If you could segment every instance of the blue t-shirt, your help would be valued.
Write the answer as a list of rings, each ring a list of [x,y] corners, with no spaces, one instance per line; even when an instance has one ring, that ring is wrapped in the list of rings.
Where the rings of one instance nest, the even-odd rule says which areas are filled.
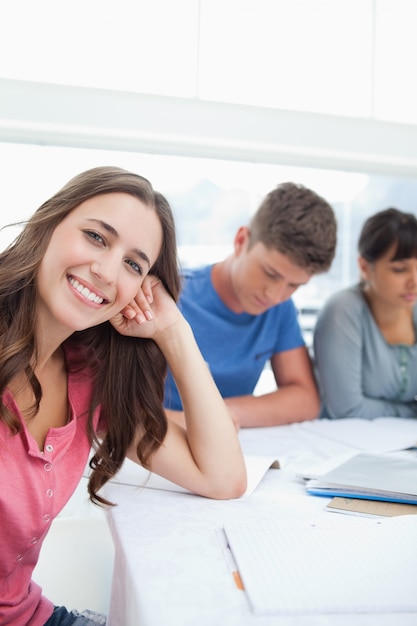
[[[222,301],[212,285],[211,276],[212,265],[192,270],[186,270],[183,275],[183,288],[179,302],[179,306],[184,316],[190,324],[201,352],[209,367],[212,375],[223,398],[252,394],[267,360],[277,353],[297,348],[304,345],[295,307],[291,298],[259,315],[232,312]],[[177,389],[169,371],[165,388],[165,406],[174,410],[182,410],[182,405]]]

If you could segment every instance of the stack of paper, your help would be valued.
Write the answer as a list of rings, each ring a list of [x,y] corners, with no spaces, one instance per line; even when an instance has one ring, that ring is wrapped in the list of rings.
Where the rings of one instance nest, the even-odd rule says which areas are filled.
[[[331,497],[335,496],[407,503],[417,503],[417,457],[410,455],[403,455],[361,453],[352,457],[334,469],[326,473],[322,477],[308,482],[306,486],[307,492],[311,494]]]

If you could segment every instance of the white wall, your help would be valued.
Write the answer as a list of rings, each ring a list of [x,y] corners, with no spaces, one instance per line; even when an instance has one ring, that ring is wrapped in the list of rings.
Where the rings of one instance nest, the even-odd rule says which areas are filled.
[[[417,173],[417,87],[413,79],[417,45],[413,30],[417,19],[417,3],[413,0],[126,0],[73,0],[68,6],[53,0],[0,1],[0,141],[76,146],[334,168],[411,176]]]

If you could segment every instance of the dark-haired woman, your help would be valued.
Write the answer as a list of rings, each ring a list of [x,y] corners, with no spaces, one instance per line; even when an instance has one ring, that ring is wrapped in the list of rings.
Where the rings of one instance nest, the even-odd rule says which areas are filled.
[[[368,218],[364,224],[358,241],[360,283],[333,295],[320,312],[315,330],[314,345],[315,357],[322,395],[322,416],[331,418],[358,417],[370,419],[382,416],[417,418],[417,220],[414,214],[406,213],[394,208],[389,208]]]

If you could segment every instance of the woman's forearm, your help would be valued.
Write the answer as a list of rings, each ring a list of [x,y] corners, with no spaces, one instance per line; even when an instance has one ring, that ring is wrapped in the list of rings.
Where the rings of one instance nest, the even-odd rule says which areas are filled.
[[[186,425],[186,436],[191,454],[203,481],[208,480],[221,489],[225,488],[239,495],[246,489],[246,471],[243,457],[235,427],[228,410],[212,378],[208,368],[200,352],[189,324],[182,317],[175,325],[158,338],[158,344],[164,355],[177,385],[182,401]]]

